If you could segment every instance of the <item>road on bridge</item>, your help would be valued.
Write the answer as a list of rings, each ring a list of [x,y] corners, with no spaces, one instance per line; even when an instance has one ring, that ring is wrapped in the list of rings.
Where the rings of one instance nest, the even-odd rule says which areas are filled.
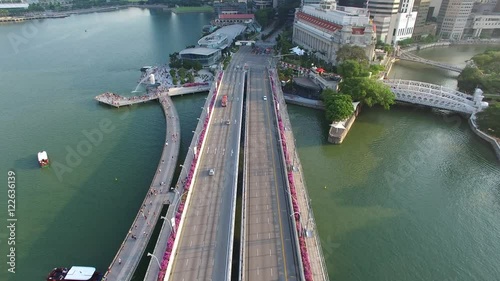
[[[300,275],[293,231],[293,224],[285,185],[286,177],[278,140],[277,122],[274,112],[269,76],[266,67],[271,57],[264,55],[255,55],[249,54],[246,60],[250,61],[247,85],[247,94],[246,101],[247,135],[245,139],[245,164],[244,195],[243,243],[242,270],[241,275],[243,281],[288,280],[300,280]]]
[[[244,75],[242,59],[245,51],[240,51],[233,55],[232,61],[225,72],[219,91],[218,99],[214,108],[210,128],[206,137],[204,148],[201,152],[199,165],[195,178],[190,205],[187,211],[183,228],[176,254],[173,258],[172,271],[168,279],[178,281],[215,280],[222,281],[230,279],[230,270],[232,255],[232,249],[238,161],[243,99]],[[221,107],[221,99],[223,95],[228,95],[228,107]],[[214,169],[214,175],[209,175],[209,169]]]

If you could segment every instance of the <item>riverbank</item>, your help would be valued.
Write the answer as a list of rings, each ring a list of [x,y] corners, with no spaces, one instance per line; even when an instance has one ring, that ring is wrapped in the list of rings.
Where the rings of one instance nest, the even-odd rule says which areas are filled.
[[[482,139],[491,144],[492,147],[496,155],[498,160],[500,161],[500,144],[499,140],[485,133],[479,129],[475,121],[475,117],[473,114],[469,120],[469,124],[473,132],[477,135]]]

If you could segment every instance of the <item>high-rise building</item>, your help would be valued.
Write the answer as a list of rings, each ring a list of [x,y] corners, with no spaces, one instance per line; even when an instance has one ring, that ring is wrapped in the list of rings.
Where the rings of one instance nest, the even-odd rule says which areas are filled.
[[[474,0],[443,0],[440,10],[438,14],[437,23],[437,34],[439,38],[445,39],[460,40],[464,32],[467,22],[467,20],[472,10]]]
[[[429,14],[432,16],[430,9],[431,0],[415,0],[414,6],[413,10],[417,12],[414,30],[412,36],[415,39],[419,39],[428,35],[435,35],[436,29],[436,23],[426,23],[430,19]]]
[[[392,43],[392,36],[396,23],[400,0],[372,0],[367,2],[367,7],[370,13],[370,17],[373,18],[373,23],[375,24],[376,28],[377,39],[389,44]]]
[[[395,26],[394,27],[392,37],[393,35],[393,43],[403,40],[411,38],[414,28],[417,16],[417,12],[413,10],[414,0],[401,0]]]

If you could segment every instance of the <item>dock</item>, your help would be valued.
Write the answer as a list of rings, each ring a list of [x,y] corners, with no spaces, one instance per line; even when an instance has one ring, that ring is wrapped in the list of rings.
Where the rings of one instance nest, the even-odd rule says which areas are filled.
[[[146,102],[157,99],[162,96],[167,96],[171,97],[210,91],[211,83],[207,85],[190,87],[179,87],[171,88],[166,91],[156,94],[157,93],[145,94],[140,96],[126,97],[110,92],[106,92],[95,97],[95,100],[108,105],[118,108],[122,106],[127,106]]]
[[[180,125],[177,111],[170,98],[166,93],[160,93],[156,95],[150,95],[127,98],[111,93],[105,93],[94,98],[98,101],[116,107],[140,103],[155,99],[159,99],[165,115],[166,123],[166,131],[165,142],[159,164],[154,177],[143,202],[138,208],[138,212],[132,224],[128,233],[124,233],[125,238],[113,260],[105,273],[103,280],[112,281],[127,281],[131,280],[141,259],[146,256],[145,249],[148,244],[153,231],[161,214],[164,205],[170,204],[172,193],[169,192],[169,187],[173,177],[178,157],[180,146]]]

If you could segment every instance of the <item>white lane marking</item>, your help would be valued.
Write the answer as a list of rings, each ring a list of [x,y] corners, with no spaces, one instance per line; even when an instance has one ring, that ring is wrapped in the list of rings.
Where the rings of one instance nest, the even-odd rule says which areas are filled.
[[[217,154],[217,149],[219,148],[215,148],[215,150],[214,154]]]
[[[208,147],[207,150],[207,155],[209,153],[210,149],[210,147]]]
[[[186,259],[185,266],[187,266],[189,259]]]
[[[195,225],[194,225],[194,229],[195,231],[197,226]]]
[[[198,211],[196,211],[196,216],[198,216]]]
[[[231,157],[233,154],[233,150],[231,150]]]
[[[267,210],[269,210],[269,205],[265,205],[267,206]]]
[[[269,239],[271,239],[271,233],[269,233]]]
[[[259,237],[259,233],[257,233],[257,240]]]
[[[256,221],[256,223],[259,223],[259,218],[257,216]]]
[[[272,250],[270,248],[269,252],[270,250],[270,256],[272,256]]]
[[[271,267],[271,277],[273,274],[273,269]]]
[[[190,247],[191,247],[193,242],[192,241],[191,239],[190,243]]]

